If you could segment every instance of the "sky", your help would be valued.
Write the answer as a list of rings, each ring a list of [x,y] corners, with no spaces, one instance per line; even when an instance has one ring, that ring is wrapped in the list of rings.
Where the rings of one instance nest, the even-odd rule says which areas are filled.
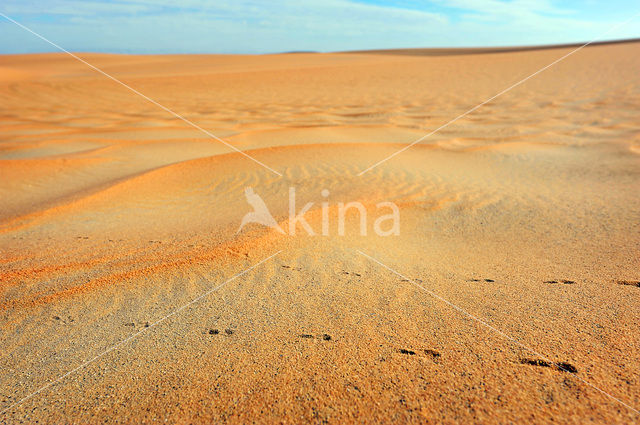
[[[640,37],[640,15],[623,26],[603,34],[611,28],[640,12],[639,0],[570,0],[564,1],[542,0],[204,0],[136,0],[130,1],[108,0],[1,0],[0,12],[12,18],[70,51],[152,54],[163,53],[270,53],[294,51],[335,51],[385,48],[507,46],[584,42],[597,38],[607,40]],[[0,16],[0,53],[28,53],[57,51],[54,47]]]

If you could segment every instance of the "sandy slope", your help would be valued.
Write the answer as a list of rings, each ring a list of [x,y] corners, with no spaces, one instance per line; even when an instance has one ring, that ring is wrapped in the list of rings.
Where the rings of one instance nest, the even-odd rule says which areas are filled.
[[[565,49],[436,57],[364,54],[307,54],[260,56],[126,56],[83,54],[89,61],[284,174],[279,177],[68,57],[56,54],[0,57],[0,291],[0,405],[3,409],[139,331],[140,335],[0,415],[0,423],[156,423],[289,423],[402,422],[425,423],[628,423],[640,421],[640,415],[584,383],[583,379],[634,408],[640,410],[640,296],[640,196],[640,42],[589,47],[365,175],[357,173],[569,51]],[[322,189],[330,190],[330,236],[282,235],[253,224],[236,235],[242,216],[251,210],[243,195],[248,185],[261,195],[282,227],[288,228],[287,190],[295,186],[299,204],[315,202],[307,221],[320,233]],[[577,373],[531,364],[541,359],[358,253],[359,249],[555,362],[567,362]],[[371,230],[380,201],[395,201],[401,208],[401,235],[379,238]],[[337,202],[361,201],[369,210],[369,236],[360,236],[354,216],[348,221],[346,236],[337,236]],[[280,254],[160,323],[152,324],[177,308],[280,250]]]

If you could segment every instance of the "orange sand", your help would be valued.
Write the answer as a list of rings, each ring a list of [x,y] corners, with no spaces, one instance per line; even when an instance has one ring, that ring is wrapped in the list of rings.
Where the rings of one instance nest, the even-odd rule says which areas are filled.
[[[130,56],[82,54],[83,58],[284,174],[280,178],[65,54],[0,56],[0,410],[5,408],[275,252],[282,253],[0,415],[0,423],[388,423],[630,423],[640,421],[640,415],[584,383],[581,378],[636,409],[640,409],[640,202],[640,42],[588,47],[361,177],[358,172],[570,51],[559,49],[440,56],[370,53],[243,56]],[[315,202],[307,218],[319,233],[321,190],[329,189],[331,236],[284,235],[253,224],[235,235],[243,215],[251,210],[243,194],[248,185],[261,195],[282,227],[287,227],[287,188],[296,187],[299,205]],[[349,220],[346,237],[337,236],[337,202],[359,201],[370,208],[370,231],[377,201],[395,201],[401,208],[401,236],[359,236],[356,220]],[[541,365],[541,359],[359,254],[360,249],[553,361],[574,365],[576,374]]]

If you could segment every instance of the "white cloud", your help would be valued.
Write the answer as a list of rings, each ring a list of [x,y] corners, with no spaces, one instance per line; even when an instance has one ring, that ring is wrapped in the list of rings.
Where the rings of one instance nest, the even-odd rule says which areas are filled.
[[[608,22],[593,22],[577,19],[571,11],[556,7],[548,0],[467,0],[433,1],[434,10],[443,5],[460,9],[463,13],[454,20],[445,14],[395,7],[378,6],[346,0],[274,0],[270,1],[240,0],[227,2],[196,0],[184,0],[178,3],[167,0],[139,0],[128,2],[54,0],[48,1],[46,10],[32,1],[5,0],[1,10],[70,50],[83,50],[150,53],[155,52],[245,52],[249,53],[300,50],[318,50],[323,51],[374,48],[534,44],[587,40],[612,24]],[[3,23],[0,28],[5,36],[0,42],[0,50],[7,52],[51,50],[24,30]]]

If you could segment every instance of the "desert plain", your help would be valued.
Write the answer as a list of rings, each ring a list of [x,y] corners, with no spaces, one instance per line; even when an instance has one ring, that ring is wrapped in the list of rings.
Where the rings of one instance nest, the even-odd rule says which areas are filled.
[[[575,47],[504,51],[421,51],[256,55],[121,55],[78,53],[81,58],[157,103],[152,102],[66,54],[3,55],[0,64],[0,423],[232,423],[257,423],[630,424],[640,419],[640,41],[585,47],[378,166],[364,170],[566,54]],[[289,229],[289,190],[295,188],[298,207],[313,201],[305,217],[314,235],[297,225],[295,235],[252,223],[237,232],[244,215],[253,210],[244,197],[247,186],[259,194],[282,229]],[[400,208],[399,233],[381,237],[372,230],[379,202],[393,202]],[[362,235],[355,210],[348,215],[344,235],[337,230],[339,202],[359,202],[367,209],[367,233]],[[225,144],[170,114],[160,104],[221,139]],[[328,231],[323,235],[321,202],[327,202]]]

